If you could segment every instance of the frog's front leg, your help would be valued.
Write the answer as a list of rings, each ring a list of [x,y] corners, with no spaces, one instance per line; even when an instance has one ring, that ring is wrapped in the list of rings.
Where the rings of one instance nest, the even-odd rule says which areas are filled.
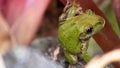
[[[85,62],[89,62],[91,58],[91,56],[89,55],[87,51],[88,47],[88,43],[87,42],[83,44],[86,44],[81,46],[83,46],[81,50],[82,50],[82,54],[83,58],[85,61]]]
[[[75,65],[73,64],[77,64],[77,55],[74,55],[65,50],[64,52],[65,56],[69,63]]]

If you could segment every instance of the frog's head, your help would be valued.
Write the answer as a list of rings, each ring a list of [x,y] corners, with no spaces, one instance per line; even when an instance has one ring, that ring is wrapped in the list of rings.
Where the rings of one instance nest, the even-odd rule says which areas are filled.
[[[80,39],[82,40],[86,40],[90,38],[92,36],[97,32],[103,28],[105,23],[104,19],[100,16],[96,15],[93,11],[89,10],[87,10],[84,14],[82,18],[83,18],[83,21],[80,22],[79,25],[81,24],[83,26],[79,26],[80,28],[81,33],[80,34]]]

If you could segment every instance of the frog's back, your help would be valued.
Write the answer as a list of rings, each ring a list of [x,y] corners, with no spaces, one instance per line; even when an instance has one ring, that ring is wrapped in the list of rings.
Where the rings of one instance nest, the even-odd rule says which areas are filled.
[[[81,45],[80,47],[81,44],[79,38],[79,32],[75,23],[69,23],[69,21],[66,25],[65,23],[64,26],[60,26],[59,29],[58,38],[61,43],[61,44],[65,50],[71,52],[69,53],[74,53],[75,54],[80,52]],[[72,21],[71,20],[71,22],[72,22]]]

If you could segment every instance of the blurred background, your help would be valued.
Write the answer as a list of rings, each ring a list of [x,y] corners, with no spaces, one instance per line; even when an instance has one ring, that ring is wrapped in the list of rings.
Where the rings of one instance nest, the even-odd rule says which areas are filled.
[[[58,19],[63,10],[64,6],[64,4],[59,0],[52,0],[48,6],[42,19],[41,24],[38,29],[36,34],[34,38],[30,44],[28,48],[20,47],[22,46],[17,45],[17,47],[13,47],[4,57],[6,68],[50,68],[48,67],[55,68],[64,68],[69,64],[64,61],[66,61],[64,56],[63,51],[64,50],[60,49],[60,44],[57,38],[58,24]],[[117,35],[118,37],[120,36],[120,32],[114,10],[112,5],[112,1],[110,0],[93,0],[94,2],[97,6],[104,14],[107,18],[109,20],[110,24]],[[96,41],[92,38],[91,37],[89,44],[90,45],[88,49],[88,53],[92,56],[104,54],[104,51],[100,47]],[[47,64],[48,66],[45,65]],[[111,65],[110,67],[112,68]],[[84,67],[84,64],[83,65]]]

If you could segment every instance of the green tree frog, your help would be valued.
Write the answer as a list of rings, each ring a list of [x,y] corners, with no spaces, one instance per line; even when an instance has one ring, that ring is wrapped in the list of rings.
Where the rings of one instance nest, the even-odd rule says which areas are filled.
[[[77,61],[78,54],[81,54],[84,60],[84,61],[88,62],[91,58],[88,54],[87,52],[88,44],[89,40],[93,35],[104,27],[105,21],[101,16],[97,15],[91,10],[89,9],[84,12],[83,12],[81,7],[77,4],[74,1],[73,3],[67,2],[67,3],[63,11],[63,12],[59,18],[59,25],[58,34],[58,38],[64,50],[64,53],[66,58],[70,64],[75,64],[79,61]]]

